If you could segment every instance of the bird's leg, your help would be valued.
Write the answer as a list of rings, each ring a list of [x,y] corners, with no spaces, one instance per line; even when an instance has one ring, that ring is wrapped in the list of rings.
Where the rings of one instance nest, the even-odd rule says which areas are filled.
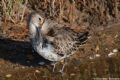
[[[55,69],[57,63],[54,63],[53,66],[53,71],[54,73]]]
[[[63,74],[65,73],[63,72],[65,67],[67,64],[67,58],[68,58],[73,54],[69,55],[64,55],[64,57],[59,61],[63,62],[62,70],[61,68],[59,72]],[[53,73],[55,70],[56,64],[59,62],[54,62],[52,63],[53,67],[53,71],[52,69]]]
[[[65,67],[67,64],[67,55],[65,59],[64,57],[62,69],[58,72],[62,73],[63,76],[64,72],[63,72]]]
[[[57,62],[53,62],[52,64],[53,66],[53,70],[52,70],[54,73]]]
[[[63,74],[65,73],[63,72],[65,67],[67,63],[65,62],[62,67],[62,68],[59,72]]]

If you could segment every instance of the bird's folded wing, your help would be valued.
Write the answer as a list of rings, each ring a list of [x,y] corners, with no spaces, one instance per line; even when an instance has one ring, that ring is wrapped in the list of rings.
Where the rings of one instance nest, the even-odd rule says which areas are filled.
[[[46,36],[46,38],[48,41],[53,43],[54,41],[54,37],[50,36]]]

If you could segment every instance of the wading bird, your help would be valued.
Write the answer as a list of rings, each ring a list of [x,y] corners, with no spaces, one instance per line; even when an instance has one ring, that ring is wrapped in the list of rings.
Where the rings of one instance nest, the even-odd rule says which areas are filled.
[[[78,50],[83,43],[86,43],[84,42],[88,39],[88,35],[89,33],[87,32],[77,33],[71,29],[66,27],[63,26],[65,25],[59,24],[56,22],[49,19],[44,19],[42,16],[35,12],[34,12],[30,14],[28,21],[29,33],[31,34],[29,34],[32,46],[35,51],[44,58],[50,61],[54,62],[58,62],[67,58],[73,54]],[[64,63],[62,70],[61,68],[61,72],[63,71],[64,67],[65,64]],[[54,65],[53,72],[55,67]],[[52,32],[51,33],[51,34],[48,33]]]

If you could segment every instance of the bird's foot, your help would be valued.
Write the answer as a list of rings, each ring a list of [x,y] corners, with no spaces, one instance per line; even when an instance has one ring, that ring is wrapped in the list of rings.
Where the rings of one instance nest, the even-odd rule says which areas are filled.
[[[59,70],[59,71],[62,75],[63,77],[65,74],[65,72],[63,70]]]
[[[59,71],[62,75],[62,77],[65,73],[64,74],[64,69],[67,64],[66,61],[64,65],[63,63],[62,69],[59,70]]]

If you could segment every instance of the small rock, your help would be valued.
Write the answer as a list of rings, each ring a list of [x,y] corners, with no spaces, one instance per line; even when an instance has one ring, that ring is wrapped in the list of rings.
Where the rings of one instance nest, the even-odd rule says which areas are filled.
[[[113,49],[113,53],[117,53],[118,51],[118,49]]]
[[[44,63],[46,62],[40,62],[37,64],[42,65],[46,64]]]
[[[96,54],[94,55],[89,57],[89,59],[92,59],[90,60],[100,57],[100,54]]]
[[[75,73],[71,73],[70,76],[75,76]]]
[[[91,56],[88,58],[91,59],[91,60],[95,58]]]
[[[36,73],[40,73],[40,71],[39,70],[35,70]]]
[[[13,75],[10,74],[7,74],[6,77],[9,78]]]
[[[108,55],[108,57],[111,57],[116,54],[112,52],[111,51]]]
[[[99,57],[100,57],[100,54],[97,54],[94,56]]]
[[[20,68],[25,69],[25,67],[23,66]]]

